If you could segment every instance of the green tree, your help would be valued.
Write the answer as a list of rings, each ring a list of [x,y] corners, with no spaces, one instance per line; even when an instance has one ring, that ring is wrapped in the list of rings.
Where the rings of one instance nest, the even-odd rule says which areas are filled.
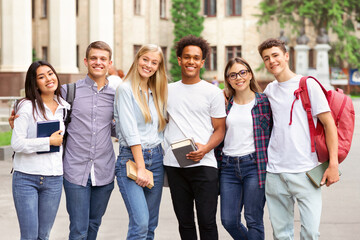
[[[199,15],[200,9],[200,0],[172,0],[171,12],[172,16],[172,20],[174,24],[174,45],[171,50],[171,54],[170,59],[171,66],[170,73],[174,81],[177,81],[181,79],[181,68],[178,64],[175,47],[176,42],[180,40],[183,37],[190,34],[199,37],[204,27],[203,28],[204,17]]]
[[[262,14],[258,15],[259,19],[259,25],[265,24],[273,20],[278,21],[281,27],[290,26],[294,32],[298,32],[304,25],[305,19],[307,19],[316,30],[318,33],[322,27],[329,31],[334,32],[337,36],[337,40],[331,42],[332,49],[329,55],[331,66],[340,66],[344,61],[349,63],[351,67],[356,67],[360,68],[360,41],[355,35],[355,30],[354,21],[360,21],[360,0],[271,0],[264,0],[260,3],[260,7]]]

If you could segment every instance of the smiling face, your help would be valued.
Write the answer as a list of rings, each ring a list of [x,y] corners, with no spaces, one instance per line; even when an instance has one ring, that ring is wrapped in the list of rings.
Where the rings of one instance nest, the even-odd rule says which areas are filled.
[[[54,94],[54,93],[58,86],[58,80],[55,74],[49,66],[44,65],[39,67],[38,67],[36,71],[36,78],[37,86],[42,96],[43,95]]]
[[[200,71],[205,61],[205,60],[202,59],[202,52],[201,48],[197,46],[189,45],[184,48],[181,57],[178,57],[178,63],[180,67],[181,65],[182,80],[185,81],[194,81],[192,80],[199,81],[200,79]]]
[[[289,56],[288,52],[284,53],[279,47],[274,47],[263,50],[262,55],[262,56],[266,69],[277,78],[283,73],[289,71],[288,60],[289,62]]]
[[[139,57],[138,62],[138,69],[137,67],[140,76],[142,80],[147,80],[158,70],[161,59],[161,57],[159,53],[157,52],[149,51]]]
[[[88,57],[88,58],[83,59],[85,64],[88,69],[88,74],[90,78],[96,81],[98,79],[105,78],[108,71],[109,67],[112,63],[110,59],[110,54],[109,52],[105,50],[92,48],[89,52]]]
[[[250,71],[244,65],[239,63],[234,63],[228,72],[228,76],[226,80],[228,81],[230,85],[235,91],[236,92],[251,91],[250,86],[250,80],[252,79],[252,75]],[[230,75],[232,76],[236,76],[235,80],[234,77],[230,77]]]

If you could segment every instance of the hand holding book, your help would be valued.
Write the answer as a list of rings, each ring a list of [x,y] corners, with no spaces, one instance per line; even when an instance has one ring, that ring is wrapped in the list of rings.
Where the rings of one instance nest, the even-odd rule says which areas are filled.
[[[187,158],[193,161],[198,162],[203,158],[208,151],[206,150],[206,146],[202,144],[198,143],[195,143],[197,149],[194,151],[189,152],[186,156]]]
[[[59,134],[63,131],[61,130],[59,130],[51,134],[50,139],[50,145],[55,146],[61,146],[63,141],[63,135]]]
[[[135,181],[137,181],[137,177],[138,171],[136,165],[136,163],[130,160],[128,162],[127,160],[126,166],[127,176],[131,179]],[[146,173],[149,178],[149,184],[145,186],[150,189],[154,186],[153,173],[150,171],[146,169],[144,169]]]
[[[147,173],[145,168],[138,168],[137,171],[137,179],[135,181],[139,186],[144,187],[145,187],[150,184],[150,178]]]
[[[198,162],[196,161],[194,161],[188,158],[188,155],[193,152],[197,151],[197,147],[193,139],[194,138],[186,138],[179,141],[175,142],[171,144],[171,148],[175,157],[177,160],[181,168],[182,167],[183,167],[195,164]]]
[[[62,143],[63,136],[59,134],[61,133],[60,126],[60,121],[58,120],[49,120],[47,121],[43,121],[37,122],[37,137],[40,138],[45,137],[49,137],[50,139],[50,151],[48,151],[36,152],[39,154],[54,152],[58,152],[60,151],[60,147]]]

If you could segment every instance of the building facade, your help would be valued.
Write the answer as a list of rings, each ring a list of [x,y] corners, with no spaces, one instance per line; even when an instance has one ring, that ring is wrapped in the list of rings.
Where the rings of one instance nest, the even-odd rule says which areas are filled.
[[[137,51],[143,44],[152,43],[161,46],[167,61],[167,68],[170,69],[169,60],[171,48],[173,47],[173,25],[170,11],[172,0],[32,0],[0,0],[1,4],[0,30],[0,85],[0,96],[19,96],[19,89],[23,88],[25,76],[28,67],[33,60],[42,59],[50,62],[57,71],[60,76],[62,83],[72,82],[84,76],[87,70],[83,62],[88,44],[93,41],[100,40],[107,42],[113,48],[113,61],[115,66],[126,73],[130,67]],[[211,52],[205,64],[206,71],[203,76],[206,80],[223,80],[223,71],[228,60],[233,57],[238,56],[244,57],[254,69],[262,65],[262,61],[257,51],[257,46],[266,38],[279,36],[280,29],[278,24],[274,23],[259,27],[255,15],[260,13],[258,6],[261,0],[200,0],[201,4],[201,13],[205,16],[203,36],[211,44]],[[292,57],[291,66],[294,67],[294,49],[296,36],[290,38],[289,44]],[[270,76],[263,70],[256,73],[256,77],[262,81],[272,80]],[[315,46],[315,35],[311,29],[308,35],[310,39],[309,47]],[[291,36],[290,30],[285,30],[285,36]],[[314,61],[309,62],[314,65]]]

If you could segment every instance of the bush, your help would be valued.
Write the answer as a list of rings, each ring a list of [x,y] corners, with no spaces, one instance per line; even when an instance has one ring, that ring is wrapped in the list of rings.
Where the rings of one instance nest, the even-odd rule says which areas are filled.
[[[0,146],[4,146],[11,145],[11,140],[12,132],[10,131],[6,132],[0,132]]]

